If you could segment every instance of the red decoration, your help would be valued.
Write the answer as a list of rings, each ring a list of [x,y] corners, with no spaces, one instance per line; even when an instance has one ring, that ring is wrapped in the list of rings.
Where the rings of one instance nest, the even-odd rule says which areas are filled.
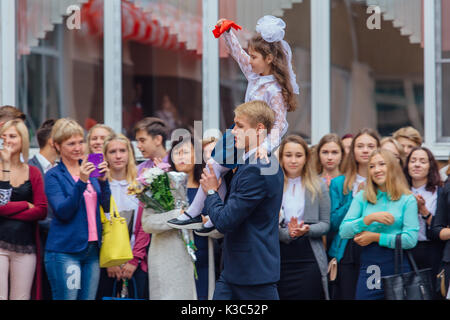
[[[236,30],[242,30],[242,27],[238,25],[233,21],[229,20],[224,20],[221,26],[221,27],[216,26],[215,30],[213,30],[213,35],[214,33],[215,38],[219,38],[224,32],[228,31],[232,28],[234,28]]]

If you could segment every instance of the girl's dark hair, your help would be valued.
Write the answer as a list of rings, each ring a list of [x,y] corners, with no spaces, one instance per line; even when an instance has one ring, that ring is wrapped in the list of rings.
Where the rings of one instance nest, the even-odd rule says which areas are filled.
[[[169,152],[169,158],[168,162],[171,167],[171,170],[176,171],[178,171],[177,170],[172,158],[172,153],[174,149],[178,146],[179,147],[187,143],[191,143],[191,144],[194,149],[195,144],[195,140],[191,135],[189,139],[189,137],[180,137],[179,139],[172,142],[171,150]],[[205,164],[202,156],[202,163],[200,164],[195,163],[194,170],[194,179],[198,184],[200,181],[201,177]]]
[[[290,80],[290,74],[288,68],[288,63],[286,54],[280,41],[271,43],[264,40],[260,34],[256,34],[249,42],[249,48],[261,54],[264,59],[271,53],[273,57],[273,60],[271,64],[274,77],[282,89],[282,95],[287,106],[288,112],[294,112],[297,107],[297,102]]]
[[[425,189],[430,192],[435,192],[438,187],[442,186],[442,183],[439,171],[437,162],[432,152],[428,148],[424,147],[415,147],[408,156],[404,168],[404,173],[407,180],[411,188],[412,185],[412,178],[409,173],[408,167],[412,155],[415,151],[422,150],[427,153],[428,158],[430,166],[429,171],[427,177],[427,183]]]

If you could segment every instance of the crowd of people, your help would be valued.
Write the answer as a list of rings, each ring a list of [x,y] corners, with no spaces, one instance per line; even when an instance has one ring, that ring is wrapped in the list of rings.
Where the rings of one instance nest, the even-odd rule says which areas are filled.
[[[195,265],[198,277],[194,278],[192,265],[178,236],[178,230],[166,223],[180,214],[176,211],[165,214],[149,214],[134,196],[128,194],[128,188],[143,170],[161,162],[169,163],[171,170],[188,174],[187,199],[191,204],[201,183],[202,173],[218,140],[203,140],[204,160],[195,161],[194,138],[173,141],[171,151],[165,148],[170,131],[162,119],[146,118],[135,125],[136,145],[147,160],[137,165],[131,140],[104,125],[97,125],[87,132],[75,121],[67,118],[45,121],[36,133],[40,151],[32,159],[28,159],[29,134],[24,121],[25,115],[13,107],[5,106],[0,109],[0,135],[4,145],[0,153],[1,182],[0,235],[0,299],[93,300],[111,296],[113,291],[120,293],[125,279],[129,280],[130,293],[136,292],[140,299],[211,299],[224,267],[223,230],[220,219],[216,223],[220,226],[213,234],[191,233],[197,249]],[[353,136],[345,135],[351,142],[347,153],[340,137],[335,134],[325,135],[316,146],[309,147],[302,137],[295,135],[285,137],[276,151],[284,178],[281,207],[277,216],[278,237],[272,250],[279,250],[280,266],[276,288],[280,299],[383,299],[383,290],[375,284],[371,287],[367,285],[371,266],[380,266],[380,276],[393,275],[395,235],[401,233],[403,249],[410,249],[419,269],[432,268],[435,299],[444,299],[448,291],[450,272],[449,238],[450,186],[448,165],[440,170],[431,150],[422,146],[422,139],[417,130],[407,126],[382,140],[374,129],[362,129]],[[101,243],[100,205],[108,213],[110,196],[115,199],[120,213],[128,221],[133,259],[124,265],[107,268],[99,268],[99,251]],[[90,153],[102,153],[105,161],[97,167],[106,174],[103,178],[89,178],[95,166],[86,159]],[[229,189],[233,170],[225,178],[225,190]],[[205,209],[202,216],[204,223],[208,220]],[[404,272],[411,268],[405,259]]]
[[[169,142],[171,126],[162,119],[148,116],[134,125],[134,138],[145,161],[138,165],[130,139],[102,124],[95,125],[87,132],[74,120],[67,118],[46,120],[37,132],[40,151],[33,159],[29,159],[29,134],[24,121],[26,116],[15,107],[5,106],[0,109],[0,134],[3,144],[0,154],[0,299],[22,299],[89,300],[110,298],[114,293],[138,299],[163,300],[252,299],[311,300],[384,299],[384,293],[381,278],[395,274],[395,251],[398,235],[403,249],[411,251],[419,269],[432,269],[433,299],[447,299],[450,276],[450,167],[440,169],[431,151],[424,146],[420,133],[412,127],[401,128],[383,140],[375,130],[368,128],[340,137],[335,134],[326,134],[317,145],[310,147],[300,135],[288,135],[287,113],[296,110],[299,91],[292,65],[292,51],[284,39],[286,25],[281,19],[266,15],[259,20],[247,53],[240,45],[232,30],[241,28],[232,21],[222,19],[216,24],[215,37],[223,37],[231,55],[239,65],[248,81],[245,103],[236,107],[233,124],[221,139],[202,140],[203,158],[198,160],[193,136]],[[128,187],[147,170],[162,164],[170,165],[170,170],[184,173],[188,178],[186,188],[187,207],[157,214],[128,192]],[[100,269],[99,254],[102,244],[101,211],[110,212],[111,197],[128,226],[133,259],[122,265]],[[103,160],[95,165],[89,156],[100,154]],[[401,271],[411,271],[410,262],[404,259]],[[186,251],[186,241],[195,254],[195,259]]]

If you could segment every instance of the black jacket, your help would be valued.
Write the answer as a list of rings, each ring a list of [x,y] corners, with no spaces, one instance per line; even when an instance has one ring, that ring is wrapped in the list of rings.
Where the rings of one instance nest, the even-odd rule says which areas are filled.
[[[438,198],[436,213],[432,221],[431,228],[431,236],[433,240],[440,240],[439,235],[443,228],[449,228],[450,224],[450,178],[444,186]],[[450,240],[447,240],[444,247],[443,256],[443,262],[450,262]]]

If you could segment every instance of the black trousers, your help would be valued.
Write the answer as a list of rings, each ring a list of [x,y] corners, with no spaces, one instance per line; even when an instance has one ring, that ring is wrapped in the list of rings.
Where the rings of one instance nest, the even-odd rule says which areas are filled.
[[[353,240],[349,240],[346,247],[343,258],[340,261],[337,266],[337,276],[335,281],[329,281],[330,295],[331,300],[355,300],[356,291],[360,270],[360,256],[362,247],[356,244]]]
[[[216,283],[213,300],[279,300],[276,284],[270,284],[249,286],[239,285],[232,284],[225,281],[221,275],[219,279]]]

